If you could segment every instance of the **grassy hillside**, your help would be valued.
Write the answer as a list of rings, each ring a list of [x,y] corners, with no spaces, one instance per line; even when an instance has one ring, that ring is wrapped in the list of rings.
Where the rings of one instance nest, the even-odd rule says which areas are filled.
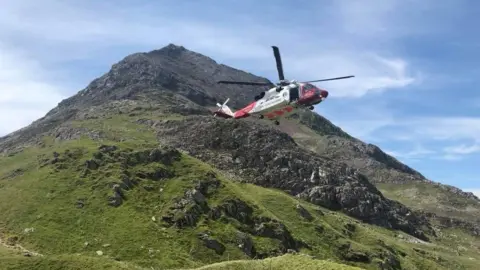
[[[273,269],[284,270],[297,269],[316,270],[320,269],[325,270],[360,270],[361,268],[349,266],[325,260],[317,260],[307,256],[297,255],[284,255],[278,257],[263,259],[265,260],[241,260],[217,263],[210,265],[198,268],[195,270],[221,270],[225,269],[234,270],[248,270],[252,269],[265,270]]]
[[[340,130],[335,129],[323,119],[324,122],[309,124],[312,128],[300,123],[299,119],[284,120],[277,128],[291,135],[299,145],[320,155],[343,161],[359,170],[368,177],[385,196],[391,199],[396,200],[413,209],[427,213],[436,217],[431,221],[436,222],[440,219],[444,226],[461,228],[473,235],[480,235],[480,201],[472,195],[468,194],[455,188],[430,181],[408,167],[394,160],[379,154],[385,160],[376,160],[365,150],[366,144],[350,137]],[[301,121],[306,121],[304,115]]]
[[[3,269],[22,269],[27,265],[32,269],[136,269],[132,267],[155,269],[193,268],[208,269],[242,269],[258,266],[268,269],[266,265],[310,265],[312,269],[334,269],[333,262],[356,266],[366,269],[379,269],[381,264],[386,269],[474,269],[480,259],[478,248],[461,238],[452,239],[446,231],[444,237],[428,244],[405,234],[361,223],[349,217],[299,200],[280,191],[236,182],[220,171],[186,154],[158,144],[154,132],[139,124],[137,116],[119,116],[105,119],[94,119],[72,122],[65,125],[65,130],[87,129],[78,139],[64,140],[45,137],[40,145],[0,158],[0,232],[3,243],[0,247],[0,257]],[[281,255],[289,252],[311,255],[317,260],[292,255],[260,261],[251,260]],[[181,121],[181,117],[156,115],[149,117],[156,120]],[[28,256],[11,246],[19,245],[32,253]],[[458,246],[466,247],[460,251]]]

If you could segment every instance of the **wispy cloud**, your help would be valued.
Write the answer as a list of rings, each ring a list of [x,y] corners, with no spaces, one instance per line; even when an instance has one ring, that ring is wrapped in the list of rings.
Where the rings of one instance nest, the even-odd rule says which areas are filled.
[[[365,139],[370,137],[382,141],[402,141],[401,148],[408,144],[413,145],[414,149],[408,151],[390,150],[389,152],[394,156],[405,159],[431,158],[436,159],[442,159],[455,161],[460,160],[466,156],[480,152],[480,118],[468,117],[413,117],[402,119],[391,115],[389,116],[383,116],[384,121],[379,121],[366,116],[366,123],[358,122],[354,119],[351,120],[353,125],[346,121],[343,126],[351,127],[352,133],[359,134]],[[421,143],[435,144],[435,150],[425,148]],[[380,108],[378,112],[383,112]]]
[[[391,151],[387,150],[385,151],[386,153],[401,159],[403,160],[414,161],[425,158],[426,156],[430,156],[437,153],[435,152],[437,151],[431,150],[426,148],[420,144],[416,144],[413,149],[412,149],[408,151]]]
[[[314,57],[296,58],[297,59],[286,58],[292,63],[288,67],[295,74],[306,80],[323,78],[355,74],[356,78],[343,81],[325,82],[318,86],[330,90],[332,98],[358,98],[370,93],[380,93],[387,90],[403,88],[411,84],[415,81],[415,77],[408,71],[408,65],[405,59],[397,58],[386,58],[367,51],[344,50],[338,51],[329,50]],[[309,54],[310,52],[304,53]]]
[[[408,69],[408,61],[400,57],[384,56],[365,46],[360,46],[361,42],[350,44],[354,40],[346,38],[350,32],[334,32],[329,35],[317,38],[310,34],[307,40],[302,32],[294,32],[300,25],[278,28],[273,25],[264,24],[260,17],[239,16],[234,13],[225,16],[228,5],[215,7],[218,17],[205,17],[188,15],[168,1],[164,1],[162,10],[151,3],[122,1],[123,2],[104,2],[84,1],[80,2],[47,0],[43,1],[5,1],[0,10],[0,40],[16,42],[19,48],[29,52],[28,61],[16,66],[22,74],[8,79],[18,81],[21,76],[33,74],[42,74],[47,67],[62,76],[61,64],[79,60],[92,61],[111,61],[111,54],[120,56],[120,52],[131,53],[141,50],[152,50],[171,42],[184,45],[188,48],[209,55],[222,62],[252,71],[252,60],[256,70],[274,81],[277,77],[270,47],[273,38],[282,49],[285,65],[285,71],[289,77],[304,80],[333,76],[355,74],[357,78],[325,84],[331,91],[331,97],[361,97],[371,92],[381,92],[389,89],[402,88],[414,82],[415,78]],[[59,92],[71,95],[76,89],[67,88],[52,78],[41,77],[35,79],[37,89],[26,83],[14,83],[18,89],[30,88],[31,93],[42,96],[35,100],[38,115],[33,112],[17,123],[22,126],[42,115],[39,111],[46,111],[47,107],[53,105],[63,97]],[[338,16],[330,11],[326,16],[334,21],[346,24],[350,21],[364,20],[373,16],[369,13],[357,13],[346,16],[340,12]],[[385,19],[382,6],[373,5],[369,8],[381,19]],[[230,18],[226,23],[220,23],[214,19],[223,17]],[[43,67],[29,67],[36,61],[43,63]],[[9,124],[5,130],[11,131],[19,126]],[[104,62],[103,66],[110,66],[113,62]],[[47,90],[38,88],[41,83]],[[3,50],[4,54],[10,55],[9,51]],[[48,103],[44,100],[48,93]],[[23,63],[15,60],[10,62]],[[278,38],[283,36],[289,39]]]
[[[49,82],[48,76],[40,64],[32,59],[29,55],[4,45],[0,44],[0,135],[20,128],[39,117],[47,111],[57,105],[57,102],[64,98],[59,88],[55,85]]]
[[[466,157],[479,155],[480,115],[465,111],[464,103],[473,109],[475,103],[471,89],[478,89],[474,82],[479,73],[472,68],[478,61],[469,50],[477,49],[470,44],[480,44],[473,35],[463,34],[475,31],[474,24],[463,17],[476,18],[475,14],[465,14],[474,9],[472,1],[456,0],[434,1],[368,0],[359,3],[347,0],[305,1],[300,5],[280,0],[274,7],[269,3],[250,0],[240,1],[221,1],[183,2],[164,0],[158,2],[141,0],[97,1],[24,0],[20,1],[1,1],[0,17],[0,136],[19,128],[42,116],[62,99],[75,93],[96,76],[106,72],[112,64],[130,53],[157,49],[169,43],[175,43],[210,56],[219,62],[276,80],[277,75],[270,45],[278,45],[281,49],[286,76],[291,79],[310,80],[354,74],[356,78],[317,84],[330,92],[329,101],[315,109],[353,135],[380,145],[398,157],[426,162],[442,159],[461,161]],[[277,14],[290,14],[280,20]],[[457,27],[466,31],[456,31]]]
[[[480,152],[480,143],[477,142],[477,143],[470,145],[463,144],[456,146],[447,147],[443,150],[446,152],[452,154],[456,154],[461,155],[470,154],[478,152]]]
[[[293,72],[298,76],[313,69],[317,71],[312,76],[326,75],[350,72],[359,74],[356,83],[368,81],[362,89],[353,91],[353,95],[359,96],[368,88],[402,87],[412,79],[405,75],[406,60],[377,56],[366,47],[353,46],[348,44],[352,39],[345,39],[345,33],[332,33],[326,37],[303,39],[304,35],[293,31],[293,28],[281,28],[262,26],[255,20],[243,20],[238,16],[232,15],[230,23],[226,25],[208,19],[184,16],[167,16],[168,12],[154,11],[149,6],[139,5],[126,5],[96,4],[88,0],[82,4],[70,2],[46,1],[41,4],[31,1],[24,1],[25,5],[9,3],[0,15],[3,31],[29,36],[47,44],[55,42],[57,46],[71,50],[95,52],[101,49],[118,46],[134,46],[144,48],[152,48],[171,42],[183,44],[192,49],[214,54],[216,58],[232,61],[238,59],[250,59],[263,60],[272,70],[270,43],[273,38],[277,39],[276,43],[285,44],[284,51],[289,53],[283,56],[291,59],[290,63],[294,68]],[[278,36],[287,36],[291,39],[302,41],[293,43],[278,38]],[[347,20],[353,20],[369,14],[359,14]],[[62,54],[62,57],[77,57],[77,54]],[[349,89],[351,85],[346,85],[344,89]],[[313,62],[312,56],[316,56]]]

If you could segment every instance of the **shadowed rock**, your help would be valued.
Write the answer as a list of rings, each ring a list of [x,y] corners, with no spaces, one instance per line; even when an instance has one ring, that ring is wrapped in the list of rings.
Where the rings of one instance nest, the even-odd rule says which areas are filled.
[[[157,125],[158,135],[164,142],[185,150],[205,161],[213,163],[223,169],[238,173],[247,181],[263,186],[282,189],[293,195],[333,210],[340,210],[363,221],[389,228],[402,230],[424,240],[428,240],[422,229],[432,232],[427,221],[416,215],[404,205],[386,198],[370,183],[366,177],[347,165],[333,160],[326,159],[300,148],[287,134],[252,123],[244,121],[228,121],[202,117],[190,117],[181,123]]]

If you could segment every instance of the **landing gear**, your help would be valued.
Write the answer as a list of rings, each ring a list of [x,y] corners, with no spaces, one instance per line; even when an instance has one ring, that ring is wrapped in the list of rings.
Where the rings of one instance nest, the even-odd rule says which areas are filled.
[[[310,111],[311,110],[314,110],[314,106],[309,106]]]
[[[279,125],[280,124],[278,120],[276,120],[274,121],[275,125]]]
[[[264,119],[264,115],[260,115],[259,118],[260,119]]]

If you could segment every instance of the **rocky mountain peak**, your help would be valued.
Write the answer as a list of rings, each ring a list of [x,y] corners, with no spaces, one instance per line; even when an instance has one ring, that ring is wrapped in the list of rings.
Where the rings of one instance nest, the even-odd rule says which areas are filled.
[[[189,52],[184,46],[178,45],[171,43],[168,44],[168,45],[160,49],[151,51],[150,53],[160,53],[165,54],[171,56],[176,56],[182,53]]]
[[[158,57],[163,58],[167,57],[172,59],[176,59],[182,61],[191,62],[192,60],[196,60],[195,65],[202,65],[206,63],[217,64],[216,61],[209,57],[193,51],[187,49],[183,46],[170,43],[166,46],[162,48],[143,53],[146,56],[151,59],[154,59]]]
[[[376,223],[373,217],[379,213],[353,210],[349,204],[344,202],[350,200],[343,195],[365,189],[376,201],[372,209],[382,208],[381,212],[384,217],[394,221],[382,225],[400,227],[409,209],[386,200],[380,192],[372,186],[367,188],[364,184],[363,175],[370,183],[404,184],[421,182],[433,186],[421,174],[382,151],[379,147],[365,143],[351,136],[324,117],[308,110],[300,112],[291,119],[294,126],[289,136],[294,139],[289,144],[290,152],[286,151],[287,141],[280,141],[282,134],[265,132],[267,140],[260,143],[262,136],[247,136],[254,126],[242,123],[242,129],[235,131],[237,124],[224,124],[216,133],[218,137],[214,137],[206,127],[214,128],[220,123],[197,117],[186,126],[179,126],[176,122],[167,128],[174,133],[159,131],[163,136],[171,139],[170,144],[192,142],[192,145],[175,145],[201,154],[205,150],[205,146],[219,138],[231,143],[238,139],[231,137],[240,134],[246,138],[252,137],[255,143],[237,142],[237,145],[251,146],[239,156],[244,156],[252,151],[272,147],[271,152],[279,154],[269,158],[288,165],[278,168],[279,171],[269,170],[269,175],[250,175],[253,183],[275,183],[283,185],[284,190],[297,190],[292,194],[305,196],[312,201],[319,200],[331,207],[350,208],[349,213],[361,218],[368,216],[368,221]],[[18,149],[23,145],[30,145],[40,142],[42,137],[46,135],[58,138],[71,138],[81,133],[69,126],[70,121],[110,117],[122,110],[128,114],[140,114],[135,110],[147,107],[151,110],[188,115],[206,115],[215,104],[231,97],[229,105],[232,109],[236,109],[251,101],[256,94],[269,88],[232,85],[217,85],[216,80],[268,81],[267,79],[219,63],[208,57],[175,44],[169,44],[161,49],[129,55],[112,66],[110,70],[75,95],[64,100],[44,117],[23,129],[0,139],[0,153]],[[326,164],[331,167],[330,177],[338,182],[323,184],[325,190],[320,190],[313,184],[308,184],[315,168]],[[269,168],[264,161],[258,161],[253,157],[243,162],[241,157],[233,158],[235,166],[246,165],[235,170],[245,170],[257,166],[256,172],[263,170],[259,165]],[[473,195],[440,184],[441,189],[461,202],[466,199],[478,201]],[[284,153],[305,163],[310,160],[317,160],[303,169],[302,173],[291,173],[292,166],[298,171],[297,165],[292,165],[293,160],[280,158]],[[363,176],[359,177],[352,174],[341,174],[343,167],[356,170]],[[419,217],[416,221],[403,229],[411,232],[416,225],[424,222]],[[313,156],[296,147],[297,144],[314,152]],[[228,144],[225,149],[209,149],[213,152],[223,151],[232,152]],[[352,186],[352,178],[358,185],[349,190],[343,186]],[[356,197],[355,202],[361,205],[365,198]],[[194,146],[202,146],[202,149],[190,149]],[[477,205],[467,201],[466,206]],[[339,175],[345,180],[338,183]],[[178,141],[178,136],[185,136],[182,140]],[[192,134],[197,134],[195,138],[188,137]],[[445,202],[445,206],[450,206],[451,202]],[[249,165],[248,160],[256,161]],[[277,128],[283,129],[284,123]],[[194,125],[196,130],[190,131]],[[431,194],[436,194],[437,188]],[[215,162],[221,164],[221,160]]]

